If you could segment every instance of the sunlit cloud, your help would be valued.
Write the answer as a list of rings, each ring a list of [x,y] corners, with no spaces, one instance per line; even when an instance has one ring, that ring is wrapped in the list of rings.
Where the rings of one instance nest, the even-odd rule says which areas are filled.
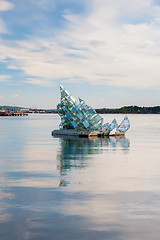
[[[53,85],[50,80],[44,79],[29,78],[27,78],[25,82],[25,83],[37,85],[46,86],[53,86]]]
[[[11,77],[12,76],[6,75],[0,75],[0,82],[9,82],[9,81]]]
[[[11,10],[15,7],[14,6],[12,3],[5,0],[0,0],[0,11],[6,11]]]
[[[14,93],[13,98],[18,98],[19,96],[19,94],[15,94]]]

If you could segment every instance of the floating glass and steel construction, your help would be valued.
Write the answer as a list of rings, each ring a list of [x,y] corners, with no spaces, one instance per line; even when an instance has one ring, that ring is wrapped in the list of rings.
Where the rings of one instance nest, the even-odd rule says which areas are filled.
[[[112,122],[113,123],[105,123],[103,126],[103,118],[101,115],[97,114],[95,110],[90,106],[88,106],[85,102],[85,101],[80,98],[79,98],[78,102],[75,100],[63,86],[60,86],[61,97],[61,101],[60,102],[57,106],[58,113],[61,118],[61,122],[59,126],[60,130],[56,130],[52,132],[54,136],[54,134],[63,134],[76,133],[80,132],[83,133],[87,133],[88,131],[88,134],[97,132],[101,135],[109,135],[114,133],[112,132],[124,133],[127,131],[130,126],[130,123],[127,116],[124,119],[120,125],[119,126],[115,118]],[[66,131],[66,130],[70,130],[70,131]]]

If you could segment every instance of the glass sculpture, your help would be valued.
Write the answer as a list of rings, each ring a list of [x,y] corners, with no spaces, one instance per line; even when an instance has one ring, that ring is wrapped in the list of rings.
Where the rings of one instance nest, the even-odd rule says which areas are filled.
[[[63,86],[60,86],[61,97],[61,101],[60,102],[57,106],[58,114],[59,114],[61,118],[61,122],[59,126],[60,130],[64,130],[71,129],[81,132],[90,132],[99,131],[100,134],[107,135],[112,135],[116,133],[122,134],[126,132],[129,128],[130,127],[130,123],[128,118],[127,115],[119,126],[115,118],[110,124],[108,123],[103,124],[103,117],[96,113],[96,111],[91,107],[86,104],[85,101],[80,98],[79,98],[78,102],[70,95],[68,91],[63,88]]]

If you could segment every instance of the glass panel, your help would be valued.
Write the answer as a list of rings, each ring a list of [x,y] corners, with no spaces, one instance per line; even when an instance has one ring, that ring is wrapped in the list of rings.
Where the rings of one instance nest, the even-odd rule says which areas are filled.
[[[77,126],[77,125],[73,120],[71,123],[75,129]]]
[[[100,115],[97,115],[93,118],[91,119],[95,122],[98,122],[103,119]]]
[[[81,121],[83,118],[81,114],[79,113],[78,112],[77,116]]]
[[[62,109],[65,111],[67,111],[67,109],[64,105]]]
[[[83,105],[79,104],[77,106],[78,109],[82,108],[82,106]]]
[[[89,113],[90,112],[85,112],[84,116],[87,116]]]
[[[89,123],[85,120],[83,123],[84,127],[87,128],[89,127]]]
[[[71,117],[69,113],[66,113],[66,116],[70,121]]]
[[[76,107],[73,107],[72,110],[74,112],[78,111],[77,110]]]
[[[74,98],[71,96],[70,99],[75,103],[76,102]]]
[[[93,109],[90,109],[88,110],[89,114],[93,114],[93,115],[97,112]]]
[[[69,96],[69,92],[66,90],[65,89],[65,93]]]

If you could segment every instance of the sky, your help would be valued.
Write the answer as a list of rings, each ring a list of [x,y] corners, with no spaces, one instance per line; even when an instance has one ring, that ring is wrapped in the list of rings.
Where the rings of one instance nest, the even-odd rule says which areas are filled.
[[[131,105],[146,106],[155,106],[160,105],[160,0],[136,0],[132,1],[128,0],[63,0],[0,0],[0,105],[13,105],[26,107],[47,108],[55,108],[60,100],[60,96],[59,85],[63,85],[76,99],[79,97],[83,99],[90,105],[95,108],[102,107],[112,108]]]

